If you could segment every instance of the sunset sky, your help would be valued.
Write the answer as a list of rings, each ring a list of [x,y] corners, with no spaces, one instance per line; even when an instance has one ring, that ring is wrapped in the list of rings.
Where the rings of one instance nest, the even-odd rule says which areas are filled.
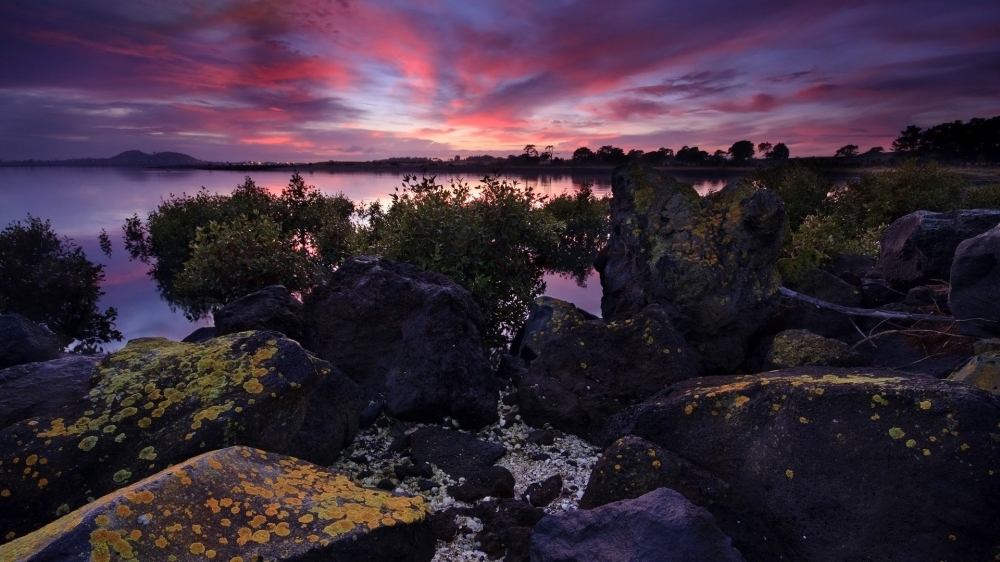
[[[576,147],[612,145],[648,150],[696,145],[710,152],[742,139],[787,143],[793,156],[828,155],[847,143],[887,148],[903,127],[1000,115],[1000,0],[776,0],[766,1],[576,0],[217,0],[6,0],[0,4],[0,159],[107,157],[128,149],[183,152],[205,160],[367,160],[398,156],[503,155],[520,152],[525,144],[554,145],[557,156],[568,157]]]

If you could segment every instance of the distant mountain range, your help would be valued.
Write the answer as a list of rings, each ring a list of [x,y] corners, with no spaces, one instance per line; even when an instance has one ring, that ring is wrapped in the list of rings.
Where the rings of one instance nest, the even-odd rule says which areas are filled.
[[[206,164],[204,162],[186,154],[174,152],[163,152],[148,154],[138,150],[129,150],[110,158],[87,158],[63,160],[42,160],[0,161],[0,166],[105,166],[128,167],[155,167],[194,166]]]

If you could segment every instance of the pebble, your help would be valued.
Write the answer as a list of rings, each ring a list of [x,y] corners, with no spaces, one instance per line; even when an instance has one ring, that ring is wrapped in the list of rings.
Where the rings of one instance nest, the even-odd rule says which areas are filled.
[[[531,483],[542,481],[556,474],[560,474],[565,482],[574,482],[572,487],[543,509],[548,515],[577,509],[594,463],[600,458],[600,450],[576,436],[528,426],[520,418],[517,405],[506,405],[502,397],[498,404],[499,422],[475,434],[480,439],[503,444],[509,452],[495,464],[509,469],[515,479],[515,496],[520,497]],[[422,496],[434,512],[453,506],[472,507],[447,496],[447,487],[458,483],[434,465],[432,477],[402,481],[397,484],[388,479],[395,476],[394,468],[402,462],[399,452],[389,449],[396,435],[390,435],[389,427],[395,424],[382,415],[370,428],[359,433],[354,442],[331,468],[352,477],[360,484],[367,487],[390,484],[395,492]],[[461,532],[450,542],[438,541],[433,562],[481,562],[488,559],[486,553],[479,550],[474,540],[475,534],[482,529],[482,523],[473,518],[460,517],[458,522]],[[530,443],[528,436],[546,430],[546,444]],[[411,424],[410,432],[423,424]],[[548,443],[548,436],[555,434],[552,442]]]

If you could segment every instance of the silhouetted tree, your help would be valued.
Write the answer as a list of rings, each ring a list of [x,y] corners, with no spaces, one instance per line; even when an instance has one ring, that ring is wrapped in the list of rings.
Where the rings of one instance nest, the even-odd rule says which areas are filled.
[[[524,156],[531,158],[538,157],[539,154],[534,144],[527,144],[523,150],[524,152]]]
[[[675,158],[678,162],[687,163],[700,163],[705,161],[709,156],[707,152],[701,150],[696,146],[692,147],[684,146],[677,151]]]
[[[922,128],[914,125],[909,125],[901,132],[899,137],[893,142],[892,146],[893,152],[916,152],[920,148],[922,132]]]
[[[858,145],[850,144],[841,147],[835,152],[835,157],[850,157],[857,156],[859,148]]]
[[[596,159],[595,153],[587,147],[580,147],[573,152],[572,159],[573,163],[585,163],[593,161]]]
[[[770,142],[762,142],[757,145],[757,152],[766,158],[768,158],[773,146]]]
[[[885,152],[884,148],[880,146],[875,146],[877,147],[873,147],[863,154],[866,156],[874,156],[883,154]]]
[[[639,162],[645,153],[642,149],[632,149],[626,155],[629,162]]]
[[[778,143],[766,154],[766,158],[770,160],[786,160],[790,157],[790,152],[787,146],[783,143]]]
[[[625,163],[627,161],[627,157],[623,149],[610,145],[606,145],[599,148],[595,153],[599,160],[603,162],[616,165]]]
[[[743,162],[753,157],[755,153],[754,144],[748,140],[742,140],[733,144],[726,153],[732,156],[734,162]]]

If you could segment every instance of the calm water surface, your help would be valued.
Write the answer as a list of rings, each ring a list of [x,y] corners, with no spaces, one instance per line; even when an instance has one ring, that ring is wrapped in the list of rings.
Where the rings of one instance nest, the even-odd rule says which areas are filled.
[[[170,194],[193,193],[203,186],[212,192],[227,194],[244,181],[245,172],[187,170],[138,170],[107,168],[40,168],[0,168],[0,229],[16,220],[24,220],[28,214],[50,220],[53,228],[60,236],[68,236],[83,249],[92,261],[105,264],[106,278],[102,286],[105,293],[100,306],[115,306],[119,312],[117,326],[126,338],[157,336],[180,340],[198,327],[211,325],[211,321],[190,322],[160,299],[153,281],[146,275],[146,264],[129,261],[121,236],[124,220],[136,213],[143,218]],[[381,173],[315,172],[302,174],[306,182],[329,194],[343,193],[355,201],[384,200],[402,183],[403,173]],[[597,195],[610,193],[610,171],[602,174],[560,174],[529,177],[513,175],[508,178],[530,186],[543,195],[556,195],[573,191],[580,185],[591,182]],[[572,302],[585,310],[599,315],[601,290],[596,273],[592,273],[583,288],[571,280],[552,273],[546,276],[547,295]],[[691,183],[702,194],[720,189],[733,175],[677,173],[678,179]],[[277,192],[288,183],[290,171],[250,173],[256,183]],[[103,228],[111,235],[114,251],[110,259],[100,252],[97,236]],[[438,175],[439,182],[445,183],[451,179],[467,179],[474,185],[479,176]],[[110,347],[122,347],[123,341]]]

